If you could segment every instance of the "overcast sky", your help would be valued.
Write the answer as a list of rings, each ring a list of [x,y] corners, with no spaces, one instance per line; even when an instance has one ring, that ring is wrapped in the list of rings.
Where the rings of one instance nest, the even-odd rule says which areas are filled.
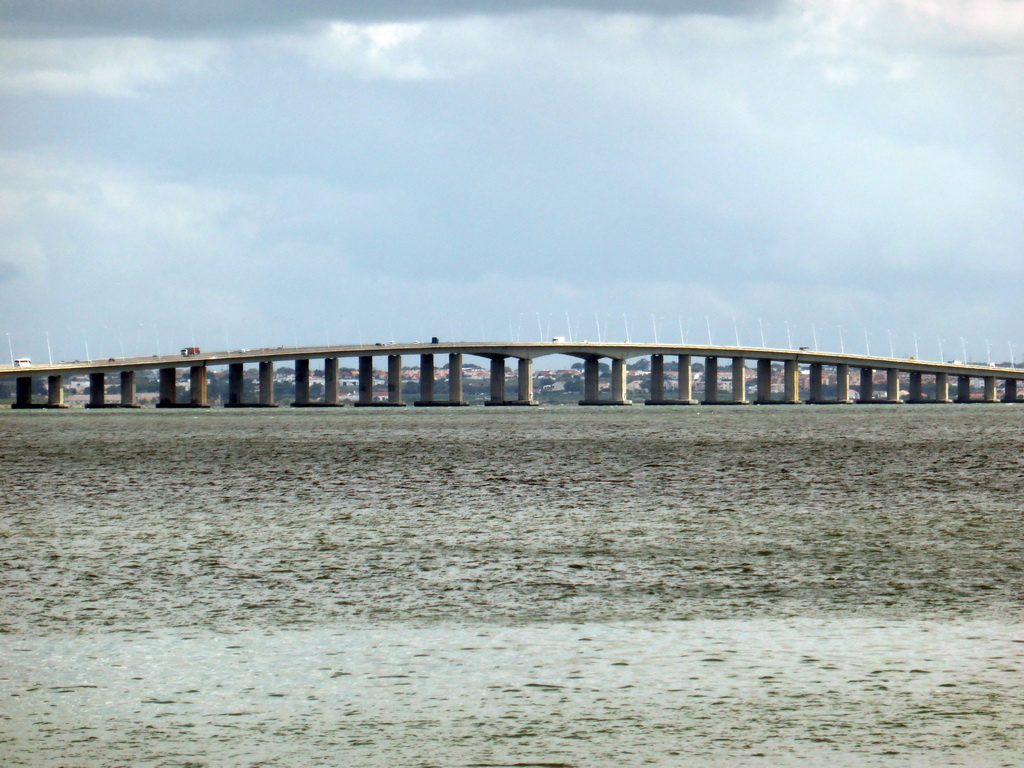
[[[0,332],[9,334],[15,356],[66,359],[164,352],[194,343],[207,349],[427,339],[539,339],[540,333],[615,340],[677,340],[732,343],[782,345],[804,345],[845,351],[909,354],[945,359],[1024,356],[1024,3],[1019,0],[713,0],[499,2],[396,0],[329,2],[111,0],[0,0]]]

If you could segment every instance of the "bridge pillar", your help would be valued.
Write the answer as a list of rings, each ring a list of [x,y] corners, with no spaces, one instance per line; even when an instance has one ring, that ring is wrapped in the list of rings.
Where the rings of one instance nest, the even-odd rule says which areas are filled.
[[[1003,402],[1009,403],[1013,403],[1017,402],[1017,379],[1004,379],[1004,391]]]
[[[651,354],[651,398],[645,401],[645,405],[690,405],[695,403],[692,399],[692,372],[691,359],[689,355],[678,355],[678,399],[666,399],[665,391],[664,355]]]
[[[176,381],[177,375],[176,368],[159,368],[159,395],[157,407],[174,407],[177,403]],[[93,385],[90,382],[90,391]]]
[[[463,357],[461,353],[449,353],[448,376],[449,398],[448,404],[452,406],[464,406],[469,405],[463,399]]]
[[[135,371],[120,371],[120,407],[125,408],[138,408],[137,397],[136,375]]]
[[[757,362],[757,392],[755,402],[758,404],[770,404],[773,402],[772,397],[771,380],[772,374],[772,361],[769,359],[759,359]]]
[[[244,365],[241,363],[230,363],[228,366],[228,392],[227,401],[224,407],[241,407],[244,403]]]
[[[836,364],[837,397],[836,397],[837,403],[843,404],[847,404],[851,402],[849,394],[849,365],[844,363]]]
[[[660,403],[665,401],[664,355],[659,354],[652,354],[650,359],[651,363],[650,372],[650,403]]]
[[[873,382],[874,370],[870,367],[860,367],[859,397],[858,402],[864,404],[873,402],[873,392],[874,386]]]
[[[628,405],[632,403],[626,399],[627,369],[626,359],[612,358],[611,365],[611,394],[612,398],[610,403],[614,405]]]
[[[969,376],[961,375],[957,377],[957,386],[956,403],[967,403],[971,402],[970,384],[971,384]]]
[[[692,361],[690,355],[679,355],[677,359],[678,365],[678,402],[681,404],[696,404],[692,392]]]
[[[365,406],[372,405],[373,401],[373,357],[368,355],[363,355],[358,358],[358,395],[357,406]]]
[[[339,365],[339,358],[326,358],[324,361],[324,385],[325,389],[324,394],[324,404],[327,406],[339,406],[338,397]]]
[[[920,371],[911,371],[909,374],[909,381],[907,402],[912,403],[921,403],[925,400],[923,399],[922,374]]]
[[[824,403],[823,394],[823,367],[821,363],[813,362],[809,366],[809,394],[808,403],[813,404],[820,404]]]
[[[435,375],[434,354],[421,354],[420,359],[420,396],[417,405],[429,405],[434,403]]]
[[[732,357],[732,404],[741,405],[749,404],[746,398],[746,371],[745,358],[741,357]]]
[[[599,399],[599,379],[600,375],[599,360],[589,358],[584,360],[584,398],[580,401],[579,405],[588,405],[597,404]]]
[[[64,402],[63,379],[63,375],[49,375],[47,381],[47,400],[46,407],[58,409],[67,407]]]
[[[788,404],[796,404],[800,403],[799,390],[799,366],[796,360],[786,360],[784,363],[784,402]]]
[[[259,405],[262,407],[276,407],[274,390],[275,378],[274,361],[263,361],[259,363],[258,373],[259,379]]]
[[[492,357],[490,363],[490,398],[484,404],[494,406],[505,405],[506,395],[505,389],[506,373],[506,365],[504,356]]]
[[[402,387],[402,355],[388,355],[388,377],[387,381],[388,397],[388,403],[393,406],[397,407],[404,406]],[[432,402],[433,394],[433,382],[431,382],[430,391],[430,397]],[[433,356],[430,355],[430,367],[433,368]],[[423,374],[423,369],[421,364],[421,377]],[[422,398],[422,380],[421,382],[421,400]]]
[[[718,402],[718,357],[705,357],[704,382],[704,397],[703,404],[712,405]]]
[[[306,359],[295,360],[294,367],[295,399],[292,405],[301,407],[309,405],[310,389],[310,361]]]
[[[887,393],[885,402],[893,404],[898,404],[902,402],[900,395],[899,378],[900,371],[896,368],[888,368],[886,371],[886,388]]]
[[[949,397],[949,378],[947,373],[941,372],[935,373],[935,403],[948,403],[952,402]]]
[[[521,358],[518,360],[517,383],[518,387],[516,405],[529,406],[534,406],[539,404],[533,399],[533,362],[532,358]]]
[[[983,376],[984,388],[984,393],[983,402],[990,403],[997,402],[996,391],[996,379],[992,376]]]
[[[13,408],[25,409],[33,407],[32,396],[33,380],[31,376],[26,377],[17,377],[15,387],[15,402]]]
[[[190,407],[204,408],[209,407],[207,401],[207,370],[205,365],[190,366]]]
[[[90,408],[103,408],[106,406],[105,397],[105,375],[102,373],[89,373],[89,400],[85,407]]]

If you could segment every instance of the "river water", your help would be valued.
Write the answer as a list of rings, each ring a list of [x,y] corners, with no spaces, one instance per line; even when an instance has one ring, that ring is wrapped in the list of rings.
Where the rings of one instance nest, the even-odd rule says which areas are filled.
[[[967,406],[370,409],[0,412],[0,762],[5,766],[798,766],[1024,766],[1024,407],[980,404]]]

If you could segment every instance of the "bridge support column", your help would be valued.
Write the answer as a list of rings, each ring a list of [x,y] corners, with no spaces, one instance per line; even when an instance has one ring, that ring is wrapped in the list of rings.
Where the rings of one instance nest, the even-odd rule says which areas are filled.
[[[986,376],[983,378],[984,386],[984,393],[983,402],[989,403],[993,403],[997,402],[996,391],[996,379],[992,376]]]
[[[677,359],[678,367],[678,403],[687,405],[696,404],[692,392],[692,360],[690,355],[679,355]]]
[[[650,371],[650,399],[646,404],[657,403],[664,403],[665,397],[664,356],[660,354],[652,354],[650,360],[651,364]]]
[[[886,371],[886,381],[887,393],[885,402],[893,404],[899,404],[902,402],[900,394],[900,390],[899,386],[900,382],[899,378],[900,370],[895,368],[888,368]]]
[[[862,404],[872,403],[874,401],[873,394],[874,385],[873,382],[874,370],[870,367],[860,367],[859,395],[858,402]]]
[[[68,407],[64,404],[63,375],[49,375],[47,381],[47,399],[46,408],[61,409]]]
[[[434,404],[435,374],[434,354],[422,354],[420,357],[420,373],[419,386],[420,390],[419,399],[415,404],[418,406],[430,406]]]
[[[823,398],[823,367],[821,363],[813,362],[809,366],[809,394],[808,403],[813,404],[822,404],[825,402]]]
[[[612,358],[611,365],[611,399],[610,404],[615,405],[629,405],[632,403],[626,397],[627,371],[626,359]]]
[[[502,356],[491,358],[490,363],[490,398],[485,403],[485,405],[494,406],[506,405],[506,399],[505,385],[506,377],[506,358]]]
[[[705,357],[704,382],[704,398],[703,403],[707,405],[717,404],[718,400],[718,357]]]
[[[122,371],[120,374],[120,407],[125,408],[138,408],[137,397],[136,375],[135,371]]]
[[[772,395],[771,383],[772,371],[772,361],[768,359],[759,359],[757,362],[757,392],[755,402],[758,404],[773,404]]]
[[[324,361],[324,405],[330,407],[339,405],[338,396],[339,366],[339,362],[338,358],[326,358]]]
[[[836,384],[837,390],[836,401],[840,404],[847,404],[851,402],[849,394],[849,364],[840,363],[836,365]]]
[[[244,405],[244,365],[241,363],[230,363],[228,367],[228,397],[224,407],[240,407]]]
[[[645,405],[690,405],[695,403],[692,399],[692,372],[691,359],[689,355],[678,355],[678,399],[666,399],[665,391],[664,355],[651,354],[651,398],[645,401]]]
[[[32,401],[33,377],[17,377],[15,385],[15,402],[12,407],[19,409],[27,409],[35,407]]]
[[[294,369],[295,399],[291,406],[303,407],[310,405],[310,363],[308,359],[295,360]]]
[[[400,355],[389,355],[387,376],[388,398],[385,402],[374,401],[374,359],[372,355],[363,355],[358,357],[358,391],[356,407],[403,407],[401,387],[402,387],[401,368],[402,359]],[[421,394],[422,396],[424,359],[429,357],[430,377],[430,395],[432,399],[433,369],[433,355],[421,356]]]
[[[799,389],[799,366],[796,360],[786,360],[784,363],[784,402],[788,404],[800,404]]]
[[[1017,402],[1017,379],[1006,379],[1004,382],[1004,391],[1003,402],[1008,403],[1013,403]]]
[[[368,355],[363,355],[358,358],[358,397],[356,406],[363,407],[373,405],[373,357]]]
[[[517,400],[507,403],[511,405],[534,406],[539,405],[533,398],[533,360],[530,358],[521,358],[518,360],[517,383],[518,387],[517,396]]]
[[[957,388],[956,403],[967,403],[971,402],[970,383],[970,376],[957,376]]]
[[[948,374],[941,372],[935,374],[935,403],[948,403],[952,402],[949,397],[949,379]]]
[[[388,396],[388,404],[395,407],[401,407],[405,405],[403,401],[402,382],[402,355],[388,355],[388,378],[387,382]],[[433,386],[431,381],[430,394],[432,400],[433,396]],[[430,355],[431,360],[430,367],[433,368],[433,356]],[[423,374],[423,369],[421,363],[421,378]]]
[[[105,375],[102,373],[89,373],[89,400],[85,407],[90,408],[102,408],[106,407],[105,394]],[[160,369],[162,374],[165,369]],[[163,390],[161,387],[161,399]]]
[[[745,358],[735,356],[732,360],[732,404],[739,405],[745,405],[749,404],[746,398],[746,371]]]
[[[275,401],[274,385],[275,381],[275,373],[273,361],[264,361],[259,363],[258,373],[259,377],[259,405],[262,407],[277,407]]]
[[[906,402],[911,403],[924,403],[922,381],[922,373],[919,371],[911,371],[909,375],[908,397]]]
[[[190,398],[189,407],[200,408],[209,408],[207,400],[207,370],[205,365],[190,366]]]
[[[601,405],[600,396],[599,380],[600,376],[600,366],[598,358],[588,358],[584,360],[584,399],[578,404],[583,405]]]
[[[177,393],[176,386],[177,372],[175,368],[163,368],[159,370],[159,396],[157,407],[173,407],[177,405]]]
[[[448,376],[449,398],[447,405],[451,406],[464,406],[469,405],[463,399],[463,357],[461,353],[449,353]]]

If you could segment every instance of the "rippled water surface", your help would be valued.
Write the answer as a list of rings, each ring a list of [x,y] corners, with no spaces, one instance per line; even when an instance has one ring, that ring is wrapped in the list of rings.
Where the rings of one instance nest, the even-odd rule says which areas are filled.
[[[291,410],[266,411],[0,412],[0,654],[0,764],[13,766],[426,766],[787,765],[1024,766],[1024,409],[1012,405],[742,408]]]

